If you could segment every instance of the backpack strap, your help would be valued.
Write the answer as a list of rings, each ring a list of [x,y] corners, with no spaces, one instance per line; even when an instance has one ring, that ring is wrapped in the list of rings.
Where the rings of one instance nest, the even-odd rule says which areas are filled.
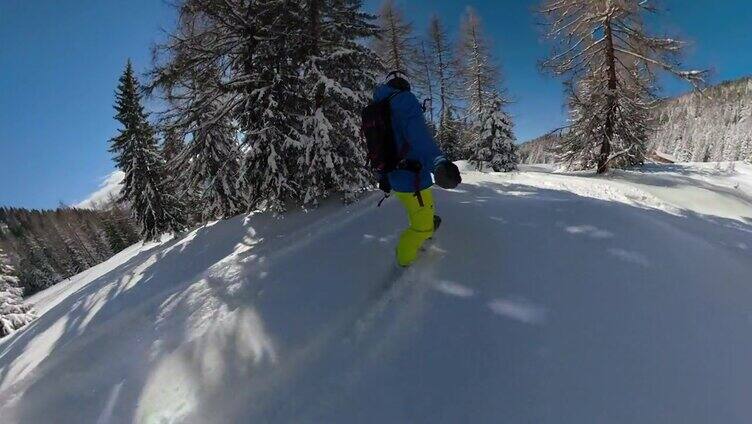
[[[419,207],[424,207],[424,201],[420,192],[420,174],[422,166],[418,161],[417,164],[413,163],[406,163],[414,161],[407,161],[406,158],[411,148],[409,141],[406,138],[398,155],[401,165],[398,165],[397,169],[413,172],[414,176],[415,195],[419,203]],[[408,90],[398,90],[387,97],[384,101],[390,104],[392,99]]]
[[[400,162],[404,161],[411,148],[409,143],[406,139],[399,153],[398,154],[398,158]],[[397,90],[397,91],[388,96],[383,102],[388,103],[391,109],[391,100],[397,96],[405,92],[405,90]],[[398,164],[397,169],[400,169]]]

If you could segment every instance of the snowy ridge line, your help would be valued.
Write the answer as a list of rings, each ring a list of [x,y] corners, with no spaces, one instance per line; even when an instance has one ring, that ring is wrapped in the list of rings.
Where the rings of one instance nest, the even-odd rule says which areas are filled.
[[[752,212],[752,190],[742,187],[741,183],[732,184],[730,183],[723,184],[715,182],[706,181],[705,179],[695,179],[693,182],[693,187],[700,190],[703,190],[709,193],[719,194],[734,198],[748,205]],[[620,171],[620,177],[622,182],[626,181],[639,184],[639,175],[637,175],[633,172]],[[683,209],[680,205],[675,204],[676,208]]]

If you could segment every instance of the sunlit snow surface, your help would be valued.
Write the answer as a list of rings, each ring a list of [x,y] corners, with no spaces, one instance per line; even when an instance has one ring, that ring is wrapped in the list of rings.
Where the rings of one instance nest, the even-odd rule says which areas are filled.
[[[405,219],[396,200],[377,208],[378,193],[346,208],[333,201],[310,213],[294,212],[282,219],[260,214],[218,222],[163,242],[132,247],[108,261],[31,298],[41,316],[31,326],[0,342],[0,423],[245,423],[249,422],[340,423],[560,423],[564,422],[657,423],[752,423],[752,201],[752,167],[743,164],[653,165],[641,171],[617,172],[607,177],[553,172],[546,167],[525,167],[522,172],[502,175],[465,171],[465,184],[453,191],[436,191],[438,212],[445,221],[416,266],[404,272],[393,267],[393,248]]]

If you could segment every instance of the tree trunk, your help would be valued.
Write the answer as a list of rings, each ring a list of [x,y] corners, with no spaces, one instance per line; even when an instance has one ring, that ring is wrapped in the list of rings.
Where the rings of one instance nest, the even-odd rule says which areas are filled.
[[[436,49],[438,54],[438,67],[440,82],[440,116],[444,117],[444,113],[447,106],[447,81],[446,68],[445,68],[443,52],[444,46],[442,42],[441,42],[439,30],[437,29]]]
[[[309,0],[309,23],[308,48],[306,53],[310,59],[310,57],[319,56],[321,52],[321,18],[322,10],[321,0]],[[325,88],[322,84],[318,84],[315,88],[313,110],[310,112],[314,113],[323,105]]]
[[[255,70],[254,55],[257,49],[257,30],[253,24],[246,26],[243,30],[243,34],[245,45],[245,56],[243,65],[243,71],[248,75],[253,75]],[[256,122],[257,117],[245,112],[241,117],[240,121],[241,129],[248,132],[252,129]],[[254,14],[257,12],[254,7],[254,3],[250,2],[247,7],[246,12],[246,18],[248,22],[253,22]],[[251,84],[247,83],[244,89],[247,98],[251,98],[255,87]]]
[[[483,92],[481,71],[482,63],[480,56],[478,35],[477,32],[477,28],[474,23],[472,29],[473,51],[474,60],[475,70],[474,68],[475,73],[474,77],[476,82],[476,93],[477,97],[476,101],[478,110],[477,111],[479,120],[483,115]]]
[[[607,107],[604,137],[601,146],[598,162],[598,168],[597,173],[602,174],[608,171],[609,165],[609,157],[611,153],[611,145],[614,135],[614,125],[617,83],[616,62],[611,21],[609,17],[606,21],[605,26],[606,58],[608,70],[608,86],[609,92],[607,96]]]
[[[428,60],[428,54],[425,48],[425,43],[421,40],[421,53],[423,57],[425,77],[428,90],[428,95],[430,100],[429,105],[429,116],[431,124],[435,123],[434,122],[434,108],[433,101],[434,97],[433,90],[433,81],[431,77],[431,73]]]
[[[308,53],[311,55],[319,55],[319,43],[321,36],[320,24],[321,4],[321,0],[309,0],[309,23]]]
[[[399,46],[397,30],[397,20],[394,14],[393,8],[390,12],[388,19],[389,20],[390,42],[390,47],[394,64],[395,69],[389,71],[399,71],[406,72],[407,70],[402,68],[403,66],[401,58],[401,54]]]

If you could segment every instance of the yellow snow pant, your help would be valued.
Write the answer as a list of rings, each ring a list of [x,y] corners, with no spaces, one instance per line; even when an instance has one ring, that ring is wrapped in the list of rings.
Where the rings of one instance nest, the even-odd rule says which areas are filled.
[[[396,196],[404,206],[407,212],[409,221],[409,226],[402,234],[399,241],[396,252],[398,264],[403,267],[411,265],[416,259],[419,251],[425,241],[432,237],[434,233],[434,201],[430,187],[420,192],[420,196],[422,199],[422,205],[415,193],[409,193],[395,192]]]

